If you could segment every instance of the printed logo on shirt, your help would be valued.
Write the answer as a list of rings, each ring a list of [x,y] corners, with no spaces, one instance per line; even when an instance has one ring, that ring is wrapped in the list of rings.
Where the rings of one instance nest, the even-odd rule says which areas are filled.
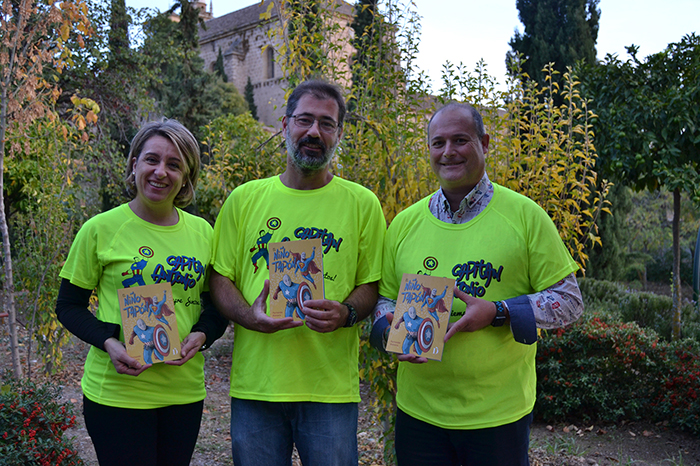
[[[171,285],[182,284],[185,290],[195,287],[197,283],[205,274],[206,268],[201,262],[194,257],[172,255],[165,260],[167,265],[157,264],[150,276],[155,284],[161,283],[163,281],[169,282]],[[145,286],[144,275],[145,270],[148,264],[148,260],[154,256],[154,249],[147,246],[141,246],[139,249],[139,256],[135,256],[133,261],[128,270],[127,270],[120,275],[127,277],[122,282],[122,287],[127,288],[134,286]]]
[[[482,260],[480,261],[472,261],[455,265],[452,270],[452,274],[457,280],[456,286],[462,291],[475,297],[483,297],[491,283],[494,279],[500,283],[503,270],[503,266],[495,267],[492,263]]]
[[[431,256],[425,258],[423,262],[423,266],[429,271],[432,271],[436,269],[438,265],[438,261],[435,257]]]
[[[202,262],[193,257],[183,256],[169,256],[166,260],[167,265],[157,264],[151,276],[156,285],[162,281],[166,281],[173,285],[178,284],[182,284],[185,291],[196,286],[197,282],[204,276],[206,269]]]
[[[324,248],[323,253],[327,254],[331,249],[335,249],[338,253],[340,248],[343,238],[336,238],[333,232],[327,231],[329,230],[313,227],[299,227],[294,232],[295,237],[298,239],[309,239],[322,238],[322,245]]]

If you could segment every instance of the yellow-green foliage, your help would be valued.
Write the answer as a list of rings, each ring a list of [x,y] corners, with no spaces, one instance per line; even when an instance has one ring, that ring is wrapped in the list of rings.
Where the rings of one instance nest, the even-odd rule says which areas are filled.
[[[248,113],[240,115],[229,115],[218,118],[202,129],[204,148],[202,152],[203,167],[196,190],[196,205],[200,215],[213,223],[225,200],[234,188],[248,181],[268,177],[282,172],[286,159],[286,153],[280,150],[281,138],[267,130]]]
[[[576,77],[570,71],[560,78],[550,64],[544,70],[547,86],[543,87],[516,72],[515,77],[508,80],[504,90],[498,91],[494,80],[486,72],[482,61],[472,75],[461,66],[446,65],[443,73],[444,89],[441,99],[468,102],[477,107],[482,114],[486,130],[491,136],[487,162],[487,172],[491,180],[529,197],[545,209],[555,223],[564,242],[583,272],[588,258],[584,248],[591,243],[601,243],[597,233],[596,220],[602,209],[609,212],[605,198],[609,186],[604,180],[599,184],[604,187],[602,194],[597,191],[598,181],[595,166],[597,155],[593,142],[594,136],[591,124],[593,114],[580,94]],[[555,96],[562,96],[563,103],[557,107],[554,102]]]
[[[547,86],[541,88],[533,81],[514,80],[509,90],[510,96],[505,107],[506,130],[503,134],[507,142],[501,145],[490,161],[491,176],[493,180],[527,196],[544,208],[556,224],[563,241],[583,272],[588,258],[584,248],[591,243],[601,243],[597,233],[596,221],[601,210],[609,211],[605,199],[609,185],[603,180],[599,185],[604,187],[602,193],[597,192],[598,181],[595,166],[597,155],[593,142],[594,138],[591,121],[594,116],[580,94],[578,81],[570,69],[558,81],[550,63],[544,70]],[[563,98],[563,103],[556,107],[554,99],[557,95]]]
[[[40,356],[46,372],[52,372],[60,367],[62,359],[61,347],[67,342],[70,336],[58,322],[53,311],[60,280],[58,275],[67,249],[73,237],[75,224],[82,222],[85,218],[80,199],[81,188],[73,181],[85,167],[77,160],[87,148],[88,134],[85,130],[88,123],[93,123],[99,110],[95,102],[88,99],[79,99],[71,111],[72,116],[68,122],[53,118],[42,118],[25,127],[20,136],[12,131],[8,133],[10,138],[20,137],[25,143],[18,144],[7,160],[8,188],[15,189],[15,205],[9,204],[14,213],[10,219],[16,258],[14,272],[17,294],[17,311],[33,337],[26,349],[32,351],[27,360]]]
[[[349,67],[346,59],[341,50],[348,38],[344,36],[343,24],[348,20],[339,13],[339,2],[332,0],[289,0],[269,2],[267,11],[261,15],[261,20],[270,20],[274,12],[280,20],[281,27],[273,27],[266,31],[275,49],[278,64],[283,70],[288,86],[287,95],[301,82],[312,77],[322,77],[335,82],[349,80]]]

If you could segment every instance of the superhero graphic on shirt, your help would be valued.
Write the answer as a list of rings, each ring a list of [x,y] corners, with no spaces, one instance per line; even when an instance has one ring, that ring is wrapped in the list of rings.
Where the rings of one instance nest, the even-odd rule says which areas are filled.
[[[269,254],[267,246],[269,242],[272,237],[272,234],[262,229],[259,233],[259,238],[257,239],[256,246],[252,247],[249,251],[254,253],[251,259],[252,263],[254,267],[254,273],[258,272],[258,267],[257,263],[260,258],[264,258],[266,263],[267,268],[269,269]]]
[[[132,276],[122,281],[122,285],[127,288],[135,284],[140,286],[144,286],[145,282],[142,275],[143,271],[147,264],[147,260],[135,257],[135,261],[130,265],[130,270],[122,273],[122,277],[131,274]]]

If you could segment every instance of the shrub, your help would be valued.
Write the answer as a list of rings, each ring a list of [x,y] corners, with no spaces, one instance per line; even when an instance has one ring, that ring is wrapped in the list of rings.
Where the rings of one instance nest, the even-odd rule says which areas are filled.
[[[648,292],[632,292],[626,294],[619,302],[620,314],[623,321],[628,322],[635,322],[642,327],[652,329],[666,340],[671,340],[671,320],[673,304],[673,299],[669,296],[659,295]]]
[[[598,280],[587,278],[578,278],[578,283],[584,300],[584,304],[587,310],[591,306],[607,304],[617,307],[617,304],[620,300],[625,295],[625,291],[624,287],[614,282],[603,280]]]
[[[63,438],[64,431],[75,425],[75,417],[72,413],[72,406],[56,402],[60,391],[57,387],[50,385],[37,386],[30,381],[17,381],[12,379],[0,385],[0,454],[3,464],[12,465],[70,466],[84,464],[68,439]]]
[[[626,322],[636,322],[640,327],[653,330],[662,338],[670,341],[672,336],[671,322],[673,302],[671,297],[648,292],[632,291],[617,283],[608,281],[585,278],[579,278],[578,281],[582,294],[585,308],[588,313],[604,314]],[[694,308],[692,303],[685,302],[682,309],[682,336],[700,342],[700,314]]]
[[[658,338],[653,334],[648,334],[633,323],[613,323],[611,318],[594,317],[574,324],[570,327],[558,329],[544,335],[539,343],[537,359],[538,387],[537,415],[545,420],[575,417],[587,421],[615,422],[621,419],[639,419],[655,392],[654,385],[658,384],[654,379],[651,368],[656,364],[653,351],[658,344]]]
[[[538,375],[536,417],[548,421],[577,418],[587,422],[616,422],[624,419],[631,420],[668,421],[671,425],[700,435],[700,369],[699,344],[692,340],[670,343],[660,340],[656,332],[640,328],[636,323],[622,323],[611,317],[594,316],[582,320],[568,327],[544,333],[538,345],[537,368]]]
[[[667,352],[667,357],[670,363],[668,371],[663,378],[657,394],[651,404],[656,421],[670,419],[672,424],[700,436],[700,345],[695,341],[689,339],[669,345]]]

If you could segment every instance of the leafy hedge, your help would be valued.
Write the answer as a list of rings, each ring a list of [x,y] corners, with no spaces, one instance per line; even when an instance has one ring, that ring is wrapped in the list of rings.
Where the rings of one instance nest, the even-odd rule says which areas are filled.
[[[548,421],[577,418],[587,422],[616,422],[624,419],[635,420],[667,421],[676,427],[700,436],[700,344],[691,339],[670,343],[660,339],[656,332],[639,327],[636,323],[624,323],[611,317],[601,315],[584,319],[568,327],[544,333],[539,341],[537,358],[538,394],[535,417]]]
[[[666,340],[671,340],[671,320],[673,304],[671,297],[647,292],[641,292],[627,289],[623,285],[608,281],[579,278],[579,285],[583,295],[586,312],[594,311],[603,313],[617,317],[624,322],[636,322],[640,327],[653,330],[662,338]],[[700,315],[692,304],[686,303],[682,310],[682,337],[700,341]]]

